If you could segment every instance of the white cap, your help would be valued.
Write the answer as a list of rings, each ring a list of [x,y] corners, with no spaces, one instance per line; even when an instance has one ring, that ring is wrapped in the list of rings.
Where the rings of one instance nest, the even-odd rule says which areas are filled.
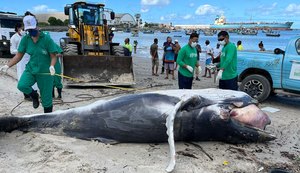
[[[112,27],[111,30],[114,31],[115,31],[115,27]]]
[[[178,42],[177,38],[175,41],[176,42]]]
[[[37,27],[37,22],[34,16],[28,15],[24,17],[23,20],[24,26],[24,30],[32,29],[36,29]]]

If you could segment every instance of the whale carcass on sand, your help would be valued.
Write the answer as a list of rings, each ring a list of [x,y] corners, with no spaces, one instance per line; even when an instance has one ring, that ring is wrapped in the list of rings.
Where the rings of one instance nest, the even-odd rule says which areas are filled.
[[[87,140],[94,139],[103,142],[127,142],[144,143],[169,142],[171,159],[169,165],[166,170],[169,172],[173,170],[175,166],[175,152],[174,141],[222,141],[230,143],[261,142],[270,141],[276,138],[264,130],[266,126],[271,123],[270,118],[255,105],[258,103],[245,93],[237,91],[214,89],[203,89],[201,90],[164,90],[123,96],[108,100],[101,100],[89,105],[72,109],[45,114],[28,115],[20,117],[4,117],[0,118],[0,131],[10,132],[14,130],[38,132],[69,136]]]

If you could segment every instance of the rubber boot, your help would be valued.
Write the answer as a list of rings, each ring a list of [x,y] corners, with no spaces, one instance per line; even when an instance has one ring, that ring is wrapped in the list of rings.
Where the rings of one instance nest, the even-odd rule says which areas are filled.
[[[59,99],[63,98],[62,97],[61,92],[62,94],[62,88],[57,88],[58,96]]]
[[[52,93],[52,97],[55,98],[55,91],[53,86]]]
[[[32,90],[32,92],[28,95],[30,95],[33,103],[33,108],[35,108],[35,109],[39,107],[39,93],[38,95],[37,91]]]
[[[44,113],[51,113],[53,108],[53,106],[45,108],[44,109]]]
[[[30,95],[23,93],[24,95],[24,100],[31,101],[33,100],[31,98]]]

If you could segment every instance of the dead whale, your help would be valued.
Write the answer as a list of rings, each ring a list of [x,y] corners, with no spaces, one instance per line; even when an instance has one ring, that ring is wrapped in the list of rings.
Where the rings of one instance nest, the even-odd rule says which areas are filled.
[[[145,143],[164,142],[168,141],[170,145],[171,160],[167,171],[173,171],[175,164],[175,154],[174,141],[222,141],[230,143],[261,142],[270,141],[276,138],[264,130],[266,126],[271,123],[270,118],[255,105],[258,103],[245,93],[237,91],[214,89],[204,89],[202,90],[167,90],[150,92],[123,96],[108,100],[100,100],[90,105],[46,114],[29,115],[20,117],[4,117],[0,118],[0,131],[9,132],[16,130],[28,132],[29,131],[69,136],[87,140],[95,139],[104,142],[126,142]]]

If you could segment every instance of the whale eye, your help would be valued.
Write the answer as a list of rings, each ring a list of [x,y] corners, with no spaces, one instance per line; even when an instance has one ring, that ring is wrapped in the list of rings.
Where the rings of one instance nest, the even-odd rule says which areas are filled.
[[[245,104],[242,102],[233,102],[232,104],[236,107],[240,108],[241,107]]]

